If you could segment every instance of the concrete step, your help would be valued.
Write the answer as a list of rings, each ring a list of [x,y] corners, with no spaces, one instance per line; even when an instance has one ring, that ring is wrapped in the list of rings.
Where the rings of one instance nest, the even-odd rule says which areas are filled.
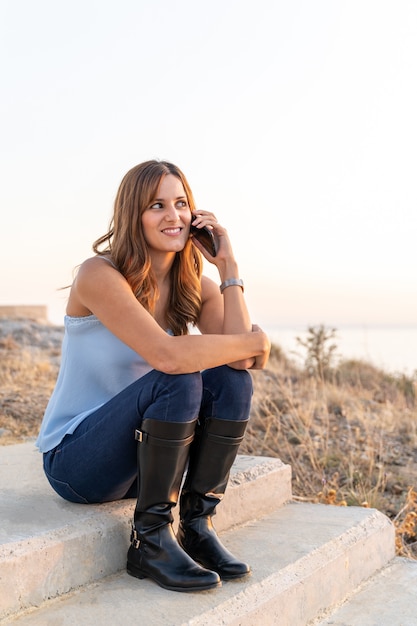
[[[66,502],[53,492],[43,474],[41,456],[31,443],[0,447],[0,619],[23,609],[38,605],[47,599],[55,597],[124,569],[130,533],[130,524],[135,501],[129,500],[101,505],[79,505]],[[229,486],[214,522],[219,532],[269,513],[291,499],[291,468],[277,459],[262,457],[239,456],[232,470]]]
[[[251,521],[238,528],[222,533],[222,540],[228,548],[252,565],[253,573],[247,580],[224,582],[220,589],[196,593],[180,593],[163,590],[149,579],[138,580],[122,572],[43,604],[37,609],[6,619],[5,623],[36,626],[89,626],[93,624],[117,626],[136,624],[151,626],[218,626],[222,625],[243,626],[305,626],[318,615],[336,606],[357,587],[388,563],[394,556],[394,528],[388,519],[376,510],[350,507],[346,508],[312,504],[290,503],[260,519]]]
[[[417,561],[404,558],[395,558],[389,565],[373,576],[359,587],[354,594],[349,596],[338,609],[334,611],[326,618],[320,617],[310,625],[321,626],[417,626]]]

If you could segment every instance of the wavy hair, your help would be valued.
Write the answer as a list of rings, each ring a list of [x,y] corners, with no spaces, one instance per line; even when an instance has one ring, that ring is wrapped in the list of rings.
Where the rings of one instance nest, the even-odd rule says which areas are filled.
[[[153,315],[159,294],[158,286],[152,270],[151,260],[142,229],[142,214],[152,203],[157,194],[161,180],[168,174],[176,176],[183,185],[191,212],[195,210],[195,203],[189,184],[180,169],[171,163],[164,161],[151,160],[138,165],[129,170],[122,180],[115,199],[113,215],[110,222],[108,232],[93,243],[93,250],[96,254],[110,256],[114,264],[126,279],[139,302]],[[202,258],[200,253],[189,239],[183,250],[176,253],[170,275],[171,287],[166,316],[170,330],[176,335],[187,334],[189,324],[196,325],[201,307],[201,286]]]

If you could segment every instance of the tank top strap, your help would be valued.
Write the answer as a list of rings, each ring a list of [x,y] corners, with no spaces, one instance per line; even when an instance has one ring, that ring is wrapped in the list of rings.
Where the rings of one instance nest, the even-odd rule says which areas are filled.
[[[100,258],[104,260],[110,264],[113,268],[119,271],[117,267],[113,261],[110,258],[103,255],[98,255],[99,257]]]

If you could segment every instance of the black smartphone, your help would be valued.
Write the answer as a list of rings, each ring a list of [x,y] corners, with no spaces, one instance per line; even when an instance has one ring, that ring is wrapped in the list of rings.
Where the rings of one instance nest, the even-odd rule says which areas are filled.
[[[191,225],[190,231],[193,236],[200,242],[210,255],[216,256],[217,252],[217,247],[215,238],[212,230],[207,227],[199,228]]]

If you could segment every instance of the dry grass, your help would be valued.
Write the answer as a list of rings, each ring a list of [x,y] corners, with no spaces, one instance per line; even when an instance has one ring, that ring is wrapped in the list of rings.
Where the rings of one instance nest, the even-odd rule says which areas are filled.
[[[416,556],[417,502],[417,431],[416,379],[390,375],[364,362],[356,361],[344,361],[324,379],[310,375],[290,362],[279,349],[275,346],[267,370],[253,373],[255,390],[250,427],[240,451],[248,453],[275,456],[292,466],[294,497],[299,500],[341,505],[356,505],[376,508],[387,514],[397,526],[397,547],[399,555]]]
[[[292,362],[274,345],[268,369],[253,373],[254,395],[250,425],[240,451],[244,453],[278,457],[292,466],[294,499],[344,506],[355,505],[377,508],[389,516],[397,527],[397,553],[403,555],[417,557],[417,395],[416,378],[390,375],[365,362],[344,360],[335,368],[326,370],[326,376],[317,376]],[[59,346],[63,330],[26,324],[24,331],[16,324],[10,328],[0,321],[0,444],[15,443],[36,436],[43,413],[57,376],[59,361]],[[46,340],[54,333],[53,340]]]
[[[60,354],[59,342],[63,332],[55,330],[53,339],[45,342],[42,336],[49,333],[48,326],[25,322],[14,322],[10,324],[0,319],[0,446],[23,441],[36,436],[45,408],[54,386],[58,371]]]

